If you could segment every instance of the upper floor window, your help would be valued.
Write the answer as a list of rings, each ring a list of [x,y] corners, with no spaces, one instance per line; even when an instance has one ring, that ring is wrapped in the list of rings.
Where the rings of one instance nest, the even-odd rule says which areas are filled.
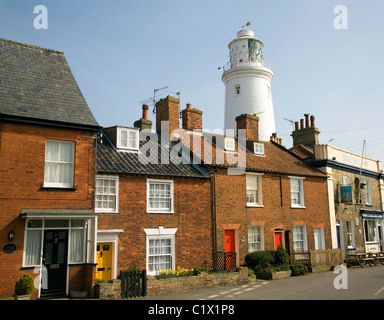
[[[365,185],[365,189],[366,205],[370,206],[371,204],[372,206],[372,200],[370,188],[370,182],[368,181],[364,181]]]
[[[147,212],[154,213],[174,213],[174,203],[173,180],[163,180],[147,179]]]
[[[44,187],[56,187],[71,188],[73,187],[74,165],[74,158],[75,142],[68,141],[48,140],[46,142],[45,166],[44,181]]]
[[[236,95],[240,95],[241,91],[241,89],[240,84],[236,84],[238,85],[235,85],[235,93]]]
[[[138,129],[128,128],[124,128],[118,127],[117,130],[117,148],[132,150],[138,150],[139,148],[139,131]]]
[[[95,194],[96,192],[95,212],[118,212],[118,198],[119,176],[96,176],[96,187]]]
[[[246,188],[247,206],[261,206],[262,204],[262,178],[260,175],[254,174],[247,174],[246,177]]]
[[[226,137],[224,140],[224,146],[226,151],[235,151],[235,139],[230,137]]]
[[[260,155],[264,155],[264,144],[262,143],[254,142],[254,153]]]
[[[304,208],[304,195],[303,182],[304,178],[296,177],[290,177],[290,181],[291,201],[291,207],[296,208]]]

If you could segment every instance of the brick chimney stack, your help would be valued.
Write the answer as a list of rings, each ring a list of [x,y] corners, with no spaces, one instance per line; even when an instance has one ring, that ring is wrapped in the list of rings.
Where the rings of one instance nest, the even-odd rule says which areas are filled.
[[[291,135],[293,138],[293,146],[299,145],[301,144],[305,146],[313,147],[315,145],[319,143],[319,139],[318,136],[320,132],[315,126],[315,118],[313,115],[309,117],[309,113],[304,115],[305,119],[305,128],[304,125],[304,119],[300,119],[300,128],[299,126],[299,122],[295,122],[295,129],[292,133]]]
[[[253,141],[255,142],[259,141],[259,117],[249,114],[243,114],[237,117],[236,116],[237,134],[239,129],[245,129],[246,131],[246,136],[247,140]]]
[[[152,121],[148,120],[148,110],[149,108],[147,104],[143,104],[142,109],[142,118],[134,122],[134,127],[139,128],[140,130],[140,131],[144,129],[149,129],[149,131],[152,127]]]
[[[156,133],[161,134],[161,124],[164,120],[169,122],[169,137],[175,129],[179,129],[179,99],[169,96],[165,98],[160,100],[156,103]]]
[[[191,107],[191,104],[187,104],[185,109],[182,112],[182,127],[183,129],[192,131],[193,130],[202,130],[202,111]]]

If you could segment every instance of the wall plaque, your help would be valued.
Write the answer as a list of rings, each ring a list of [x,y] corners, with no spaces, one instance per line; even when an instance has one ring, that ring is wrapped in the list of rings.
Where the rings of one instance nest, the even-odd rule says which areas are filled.
[[[12,244],[6,244],[3,248],[3,250],[4,252],[9,254],[12,253],[16,250],[16,245]]]

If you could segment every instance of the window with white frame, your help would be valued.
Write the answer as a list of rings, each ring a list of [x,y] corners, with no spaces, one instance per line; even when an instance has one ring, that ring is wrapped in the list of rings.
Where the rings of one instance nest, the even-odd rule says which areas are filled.
[[[291,201],[291,207],[294,208],[304,208],[304,200],[303,179],[305,178],[295,177],[290,177],[290,181]]]
[[[104,176],[100,175],[96,177],[95,203],[95,212],[118,212],[119,178],[118,176]]]
[[[347,233],[347,245],[349,249],[355,248],[354,235],[353,221],[349,220],[346,221]]]
[[[307,251],[307,243],[306,230],[306,226],[304,225],[294,225],[293,228],[293,243],[294,251],[297,252],[303,252]],[[304,254],[301,258],[296,256],[297,259],[304,258],[305,258]]]
[[[152,213],[162,212],[165,213],[174,213],[174,184],[172,180],[167,180],[147,179],[147,212]]]
[[[148,275],[155,275],[164,270],[171,269],[175,269],[175,234],[178,228],[166,228],[160,227],[157,229],[143,229],[146,234],[147,254],[146,258],[147,264]]]
[[[231,137],[225,137],[224,142],[224,147],[226,151],[235,151],[235,139]]]
[[[263,226],[248,226],[248,252],[251,252],[264,250],[263,231]]]
[[[44,181],[44,187],[54,187],[71,188],[73,187],[74,167],[74,158],[75,142],[70,141],[48,140],[46,142],[45,164]]]
[[[320,227],[322,228],[314,228],[314,234],[315,250],[325,250],[324,232],[324,228]]]
[[[343,186],[349,186],[350,184],[350,177],[345,175],[343,175],[342,178]]]
[[[86,243],[85,239],[87,230],[87,226],[84,219],[30,219],[26,221],[24,248],[23,255],[23,267],[29,267],[41,265],[42,249],[42,241],[45,230],[69,230],[68,255],[68,263],[84,263],[86,260]]]
[[[372,200],[371,196],[370,183],[369,181],[364,181],[365,183],[365,193],[366,205],[372,205]]]
[[[262,143],[254,142],[254,153],[258,155],[264,155],[264,144]]]
[[[246,177],[246,194],[247,206],[262,206],[262,179],[261,175],[253,174],[247,174]]]
[[[130,128],[126,128],[118,127],[117,130],[117,148],[132,150],[138,150],[139,148],[139,131],[138,129]]]

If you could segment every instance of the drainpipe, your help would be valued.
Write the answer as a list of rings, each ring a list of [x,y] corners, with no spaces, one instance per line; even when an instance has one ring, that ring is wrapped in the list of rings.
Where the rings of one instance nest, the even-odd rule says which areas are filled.
[[[213,191],[213,197],[214,205],[213,203],[214,225],[214,232],[213,236],[214,240],[214,256],[217,252],[217,215],[216,196],[216,172],[218,171],[218,167],[216,165],[214,168],[214,172]]]

